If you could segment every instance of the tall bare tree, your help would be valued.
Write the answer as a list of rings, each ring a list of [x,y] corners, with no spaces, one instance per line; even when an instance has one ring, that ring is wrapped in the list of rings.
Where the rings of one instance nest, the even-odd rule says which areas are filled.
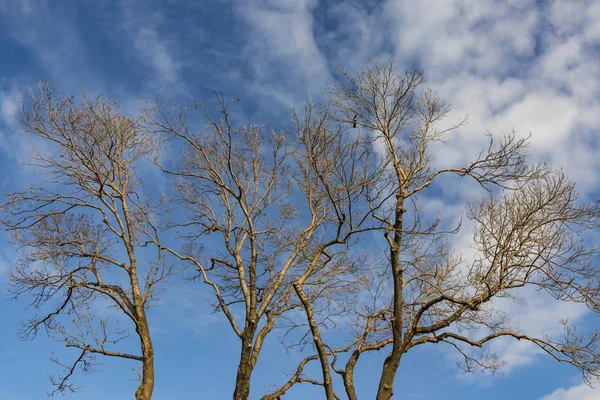
[[[223,313],[242,344],[233,399],[248,399],[251,375],[266,338],[286,312],[299,308],[302,302],[331,304],[341,286],[354,272],[352,263],[342,262],[325,252],[325,248],[344,243],[349,231],[358,229],[362,221],[354,221],[353,204],[358,201],[365,186],[365,169],[359,167],[360,157],[357,146],[344,147],[340,131],[331,131],[327,124],[327,112],[317,112],[313,103],[308,104],[302,117],[294,114],[294,133],[266,131],[253,124],[237,127],[231,126],[229,107],[222,94],[217,93],[221,119],[214,119],[203,104],[196,102],[196,108],[203,111],[209,123],[205,131],[193,132],[188,125],[185,108],[177,107],[166,113],[159,105],[147,109],[147,121],[153,130],[182,140],[185,146],[182,161],[173,168],[162,165],[163,171],[178,178],[176,185],[179,200],[188,211],[181,222],[173,223],[189,241],[181,250],[169,248],[169,252],[193,265],[204,282],[211,287],[216,299],[216,308]],[[210,254],[204,254],[202,246],[205,241],[212,242]],[[325,256],[338,261],[316,265]],[[319,382],[329,390],[330,381]]]
[[[156,142],[142,129],[139,118],[124,116],[111,100],[84,97],[78,105],[72,96],[58,95],[53,87],[40,84],[40,95],[31,94],[29,104],[24,104],[18,118],[25,132],[37,138],[46,151],[32,151],[29,166],[48,177],[42,186],[28,188],[22,191],[6,191],[6,202],[1,206],[2,224],[11,234],[12,240],[19,250],[20,256],[10,275],[13,296],[30,295],[32,305],[41,312],[24,324],[21,334],[26,338],[33,337],[43,328],[53,337],[79,352],[74,361],[69,363],[53,360],[65,369],[62,375],[51,379],[56,388],[53,393],[79,389],[70,381],[77,368],[87,372],[93,370],[95,357],[99,355],[139,361],[142,365],[140,383],[135,395],[138,400],[150,400],[154,386],[154,353],[146,311],[155,291],[155,285],[168,277],[173,270],[165,262],[162,250],[141,249],[140,245],[148,241],[158,243],[158,231],[155,226],[158,208],[143,192],[134,168],[143,158],[156,152]],[[100,309],[107,305],[131,322],[140,350],[137,354],[120,351],[117,343],[129,336],[128,330]]]
[[[301,361],[288,380],[261,399],[276,400],[300,382],[321,386],[328,400],[341,398],[334,381],[341,378],[347,399],[357,399],[353,375],[362,353],[387,350],[377,388],[377,399],[390,399],[403,356],[412,348],[430,343],[446,343],[461,354],[465,371],[499,369],[502,361],[493,353],[473,351],[500,337],[529,341],[556,359],[577,366],[586,380],[600,376],[600,331],[583,332],[565,321],[563,338],[534,336],[521,330],[492,307],[495,298],[512,296],[517,289],[527,286],[546,291],[558,301],[582,303],[598,314],[600,289],[597,250],[586,234],[600,226],[600,203],[580,203],[574,184],[558,169],[545,164],[529,164],[525,152],[529,141],[512,133],[497,141],[490,135],[488,146],[465,167],[443,168],[433,161],[432,143],[448,140],[466,121],[440,128],[450,109],[433,91],[422,88],[423,72],[398,74],[393,65],[373,65],[353,76],[342,70],[343,82],[330,88],[329,108],[320,111],[310,102],[301,114],[293,113],[293,131],[268,131],[256,125],[232,126],[228,102],[217,92],[220,117],[215,119],[204,104],[194,103],[209,123],[197,133],[189,125],[184,106],[166,110],[159,104],[146,108],[143,119],[124,117],[112,102],[85,98],[78,107],[70,97],[56,96],[47,85],[20,114],[24,130],[56,148],[54,153],[33,152],[31,164],[52,177],[44,187],[8,193],[1,220],[22,254],[11,275],[16,296],[30,292],[33,305],[45,311],[24,326],[26,338],[42,328],[81,353],[72,364],[62,364],[66,373],[55,381],[58,392],[74,388],[69,380],[77,367],[90,371],[95,354],[142,361],[142,380],[135,397],[149,400],[154,382],[152,345],[145,310],[157,284],[174,272],[165,261],[165,253],[182,261],[213,291],[216,309],[224,315],[241,344],[233,399],[249,399],[253,371],[267,338],[276,328],[303,329],[296,344],[316,350]],[[422,212],[421,197],[450,174],[471,179],[485,188],[484,195],[468,200],[466,216],[472,225],[474,256],[467,258],[453,244],[453,236],[462,231],[460,225],[448,228],[442,220]],[[182,205],[165,226],[177,230],[182,246],[169,248],[160,240],[156,223],[160,207],[144,196],[133,167],[146,155],[175,180],[176,196],[172,202]],[[126,353],[116,344],[126,335],[102,313],[92,312],[91,303],[105,298],[133,322],[142,355]],[[154,153],[163,136],[183,147],[182,157],[168,166]],[[325,335],[331,324],[346,328],[344,344]],[[319,363],[321,378],[308,377],[303,370],[311,362]]]
[[[529,165],[525,153],[529,138],[518,139],[513,132],[496,141],[491,135],[489,145],[474,161],[461,168],[435,168],[430,147],[435,141],[445,141],[449,133],[463,125],[466,119],[442,130],[439,123],[448,115],[449,107],[430,89],[418,90],[424,81],[422,72],[399,74],[391,63],[384,67],[376,63],[355,75],[342,71],[343,82],[330,87],[330,106],[337,111],[336,120],[349,124],[356,124],[368,146],[376,148],[380,162],[369,166],[376,169],[366,173],[373,179],[365,198],[371,209],[371,216],[384,233],[386,252],[383,269],[375,263],[370,279],[365,280],[365,292],[370,294],[371,302],[356,307],[355,339],[346,347],[335,350],[323,343],[318,324],[313,330],[314,345],[328,350],[305,358],[286,387],[311,379],[302,377],[302,371],[307,362],[320,359],[342,377],[347,398],[357,399],[354,383],[354,369],[362,353],[390,348],[382,367],[376,399],[390,399],[402,356],[414,347],[428,343],[447,343],[461,353],[465,372],[480,369],[497,370],[503,362],[492,352],[472,352],[469,348],[480,349],[495,338],[510,337],[531,342],[556,359],[576,366],[586,379],[600,376],[600,332],[595,330],[583,334],[565,322],[564,338],[536,337],[520,331],[507,316],[494,311],[490,304],[493,298],[511,296],[517,288],[528,286],[544,290],[558,300],[585,304],[596,313],[600,312],[600,271],[594,262],[599,252],[585,235],[600,225],[600,203],[584,204],[578,202],[575,187],[560,170],[545,164]],[[467,216],[473,224],[473,247],[478,251],[473,259],[467,259],[452,247],[451,236],[460,232],[460,226],[444,231],[441,219],[422,214],[418,199],[433,184],[449,174],[472,178],[487,190],[487,195],[467,202]],[[344,368],[336,366],[340,353],[349,351]],[[310,321],[311,304],[302,302]],[[465,328],[474,334],[464,334]],[[323,369],[326,380],[329,372]]]

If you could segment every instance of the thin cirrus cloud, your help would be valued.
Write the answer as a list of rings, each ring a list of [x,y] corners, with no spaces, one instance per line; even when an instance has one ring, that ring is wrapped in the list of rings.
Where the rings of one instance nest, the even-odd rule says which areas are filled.
[[[326,58],[320,50],[313,32],[315,28],[313,18],[313,13],[318,4],[317,0],[284,1],[260,0],[262,1],[241,1],[236,5],[238,14],[248,25],[250,33],[245,50],[251,65],[253,81],[251,85],[254,90],[264,96],[274,96],[279,102],[281,107],[289,107],[297,103],[300,98],[305,99],[307,91],[319,95],[325,84],[332,81]]]
[[[19,107],[19,102],[22,96],[16,87],[12,87],[4,91],[0,91],[0,116],[5,124],[11,124],[13,119],[16,112]]]
[[[182,90],[180,72],[181,66],[176,54],[177,42],[169,37],[168,21],[166,21],[160,10],[154,7],[147,8],[133,0],[120,0],[118,9],[120,14],[120,19],[117,24],[121,26],[121,30],[129,37],[129,42],[137,59],[142,63],[152,68],[151,79],[147,81],[148,87],[161,92],[173,93]],[[110,18],[114,15],[110,14],[106,18]]]

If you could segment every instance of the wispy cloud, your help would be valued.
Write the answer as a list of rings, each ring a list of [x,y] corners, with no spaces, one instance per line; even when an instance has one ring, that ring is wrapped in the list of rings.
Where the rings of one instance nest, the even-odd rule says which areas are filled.
[[[175,83],[179,80],[178,71],[179,67],[170,53],[168,49],[168,45],[165,41],[161,39],[155,27],[149,26],[140,26],[134,37],[134,45],[144,60],[155,68],[156,74],[158,78],[169,84]]]
[[[45,1],[22,1],[7,1],[7,6],[0,9],[6,18],[12,22],[7,28],[8,33],[13,40],[29,50],[41,71],[35,76],[35,80],[49,80],[60,85],[65,90],[76,90],[87,84],[95,86],[102,83],[102,81],[94,68],[87,63],[87,55],[88,49],[81,40],[81,36],[75,26],[76,15],[72,9],[52,6]],[[24,75],[32,65],[24,65]],[[53,23],[59,19],[62,23]],[[102,86],[97,89],[102,90]]]
[[[318,4],[316,0],[284,1],[262,0],[260,1],[238,1],[237,6],[238,15],[246,22],[249,29],[246,50],[248,61],[252,67],[252,90],[262,96],[274,98],[282,106],[288,108],[300,99],[305,99],[307,91],[314,93],[321,93],[324,86],[331,78],[326,59],[320,48],[315,36],[315,28],[312,13]]]
[[[555,301],[551,296],[544,292],[527,288],[513,293],[516,299],[500,298],[494,302],[493,307],[497,310],[503,312],[510,317],[511,321],[517,324],[522,332],[533,337],[545,337],[558,338],[563,332],[563,327],[560,322],[563,319],[568,319],[570,323],[580,324],[589,312],[585,305],[562,301]],[[529,365],[535,361],[549,356],[538,347],[526,341],[518,341],[511,338],[496,340],[490,344],[490,349],[500,355],[505,362],[503,372],[510,373],[515,367]]]
[[[17,88],[13,86],[5,91],[0,90],[0,117],[2,122],[6,125],[10,126],[14,124],[15,120],[15,115],[19,107],[19,103],[22,98],[22,95]]]
[[[16,84],[11,84],[3,88],[0,84],[0,157],[6,160],[10,160],[15,163],[10,164],[5,167],[7,172],[10,172],[12,176],[23,178],[30,175],[21,168],[8,171],[10,166],[14,167],[25,161],[33,143],[26,137],[18,133],[19,129],[16,118],[16,114],[20,108],[20,102],[23,98],[25,90],[21,90]]]
[[[23,13],[27,14],[32,12],[41,6],[45,6],[47,2],[46,0],[0,0],[0,10],[5,11],[8,9],[16,10]]]
[[[210,307],[205,305],[214,299],[199,283],[185,283],[177,282],[171,285],[167,289],[160,297],[157,308],[153,309],[156,318],[163,322],[161,325],[154,328],[157,334],[162,335],[175,335],[186,334],[190,332],[197,336],[203,336],[215,329],[226,329],[226,323],[219,311],[215,311]]]
[[[596,388],[591,388],[584,384],[579,385],[566,388],[560,388],[551,393],[540,398],[539,400],[600,400],[600,389]]]
[[[168,36],[168,23],[158,9],[154,7],[149,13],[147,4],[141,4],[134,0],[122,0],[120,4],[121,18],[120,22],[123,28],[125,36],[130,42],[135,55],[140,62],[152,68],[154,77],[148,80],[147,85],[149,89],[157,90],[163,93],[175,93],[182,88],[180,78],[181,65],[176,55],[177,42]]]

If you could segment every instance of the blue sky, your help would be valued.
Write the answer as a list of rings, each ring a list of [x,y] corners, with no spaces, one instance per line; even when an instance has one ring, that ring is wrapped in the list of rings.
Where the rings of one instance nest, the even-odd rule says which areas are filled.
[[[42,79],[58,84],[62,91],[75,94],[80,89],[113,97],[125,110],[135,111],[142,100],[166,94],[173,101],[188,101],[189,96],[208,100],[211,86],[241,100],[235,112],[240,124],[252,119],[276,128],[285,125],[291,106],[299,106],[309,95],[318,100],[324,98],[324,86],[335,80],[337,65],[353,71],[375,60],[394,59],[399,69],[424,68],[429,85],[453,106],[451,120],[469,114],[470,122],[449,146],[437,149],[436,160],[454,166],[477,155],[486,131],[497,133],[514,129],[521,134],[532,133],[531,155],[559,164],[576,181],[584,199],[598,197],[600,163],[598,148],[600,131],[600,2],[589,0],[427,0],[415,2],[401,0],[373,1],[291,0],[139,1],[131,0],[96,2],[86,1],[0,0],[0,178],[18,186],[35,182],[37,177],[20,164],[32,143],[28,138],[12,133],[18,101]],[[174,281],[150,315],[156,350],[156,399],[226,399],[232,394],[239,342],[220,315],[210,313],[208,291],[197,284]],[[461,375],[455,367],[456,356],[437,346],[421,348],[403,358],[395,391],[402,399],[472,399],[600,400],[600,391],[586,388],[574,368],[558,364],[521,343],[499,342],[493,348],[507,360],[503,376]],[[31,343],[17,340],[17,325],[33,310],[25,310],[25,301],[0,301],[0,399],[38,400],[51,389],[46,376],[56,370],[48,359],[53,353],[69,356],[59,345],[41,336]],[[589,326],[598,323],[581,307],[552,302],[538,292],[524,291],[518,303],[499,302],[498,306],[510,312],[525,331],[554,333],[562,316]],[[135,389],[133,363],[106,360],[93,375],[76,377],[85,388],[67,398],[80,399],[130,398]],[[263,353],[255,374],[253,397],[262,393],[263,386],[282,379],[300,355],[287,355],[277,342],[275,332]],[[382,354],[362,358],[356,372],[358,395],[372,399],[375,388],[372,379],[380,371]],[[465,198],[464,185],[447,185],[425,205],[451,216],[458,214],[458,208],[444,205]],[[0,236],[0,289],[6,293],[6,275],[14,256],[5,236]],[[292,390],[286,399],[320,398],[318,389],[304,387]]]

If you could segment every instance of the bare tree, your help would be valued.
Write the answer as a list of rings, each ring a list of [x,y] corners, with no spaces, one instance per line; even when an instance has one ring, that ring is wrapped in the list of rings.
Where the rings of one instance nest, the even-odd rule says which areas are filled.
[[[462,168],[434,168],[430,146],[464,124],[466,119],[445,129],[439,129],[440,121],[448,115],[449,107],[431,90],[417,91],[424,81],[422,72],[398,74],[392,63],[386,66],[375,64],[353,76],[342,70],[343,83],[330,87],[330,104],[337,112],[336,120],[362,129],[367,145],[376,147],[379,163],[371,164],[367,175],[373,179],[364,198],[371,208],[371,217],[384,233],[386,253],[382,268],[374,267],[369,279],[364,280],[366,293],[370,295],[370,303],[361,303],[354,311],[358,321],[352,330],[356,337],[349,346],[335,350],[323,343],[318,325],[312,330],[315,346],[329,349],[304,360],[285,388],[302,381],[301,374],[306,363],[318,358],[340,375],[348,398],[357,399],[354,384],[354,369],[362,353],[391,347],[382,367],[376,399],[390,399],[402,356],[412,348],[427,343],[448,343],[464,357],[463,369],[470,372],[479,369],[496,371],[503,363],[496,355],[488,351],[476,354],[468,348],[479,348],[496,338],[509,337],[534,343],[557,360],[567,362],[577,367],[586,379],[600,376],[599,332],[580,333],[565,321],[565,338],[535,337],[520,331],[507,316],[494,311],[490,304],[493,298],[511,296],[518,287],[531,286],[547,291],[558,300],[583,303],[596,312],[600,311],[598,300],[600,292],[599,271],[594,262],[598,250],[586,240],[586,232],[599,226],[600,203],[578,204],[575,186],[560,170],[544,164],[529,165],[525,152],[529,138],[518,139],[514,133],[505,135],[498,143],[491,135],[489,145],[473,162]],[[460,225],[444,231],[441,219],[422,214],[418,198],[433,184],[449,174],[472,178],[486,189],[487,196],[468,202],[467,215],[473,225],[473,247],[478,251],[474,259],[465,259],[457,248],[453,250],[450,238],[460,231]],[[348,351],[345,368],[336,365],[340,354]],[[476,340],[463,333],[466,328],[482,336]],[[311,305],[303,303],[309,322]]]
[[[12,291],[15,297],[27,294],[32,298],[31,304],[42,312],[24,324],[21,334],[25,338],[33,337],[43,328],[48,334],[80,352],[71,364],[53,360],[65,369],[61,376],[51,378],[56,388],[53,393],[79,389],[70,380],[78,368],[86,372],[93,370],[95,357],[99,355],[140,361],[142,365],[140,383],[135,395],[138,400],[150,400],[154,386],[154,354],[146,310],[155,292],[155,286],[172,274],[171,266],[165,263],[162,250],[141,249],[140,245],[148,241],[158,243],[158,231],[155,226],[158,206],[143,195],[141,184],[136,177],[135,168],[140,159],[156,152],[156,143],[141,127],[139,119],[124,116],[111,100],[84,97],[78,106],[72,96],[57,95],[53,87],[40,84],[40,96],[31,95],[29,105],[23,105],[19,118],[25,132],[37,138],[49,151],[32,151],[29,165],[49,177],[43,186],[29,188],[22,191],[6,191],[7,201],[0,208],[4,228],[11,232],[12,240],[19,250],[20,257],[9,276],[14,285]],[[132,323],[140,349],[138,355],[118,350],[117,343],[130,336],[107,312],[96,311],[107,304]]]
[[[193,265],[204,282],[211,287],[216,299],[216,309],[222,311],[242,344],[233,399],[247,399],[250,391],[250,379],[265,339],[285,313],[301,306],[302,302],[319,303],[325,308],[332,304],[340,288],[352,275],[354,265],[326,252],[326,248],[346,242],[349,231],[361,225],[361,221],[354,221],[353,204],[360,199],[365,186],[365,169],[359,167],[360,156],[357,146],[344,147],[340,132],[331,131],[327,125],[327,112],[318,113],[313,103],[308,104],[303,117],[294,114],[295,132],[265,132],[255,124],[233,128],[230,121],[229,106],[222,94],[216,93],[221,115],[216,121],[202,103],[196,103],[196,108],[203,111],[208,123],[206,131],[197,133],[189,129],[185,108],[177,107],[166,113],[157,105],[147,109],[147,121],[153,130],[182,140],[185,145],[182,161],[174,169],[161,165],[163,171],[178,178],[176,184],[178,199],[188,212],[183,221],[173,224],[188,241],[181,250],[169,248],[169,252]],[[206,241],[213,243],[211,254],[204,254],[202,245]],[[328,378],[315,383],[324,386],[327,392],[332,394]],[[318,263],[323,257],[333,262]]]
[[[295,384],[308,383],[322,387],[327,400],[339,399],[334,379],[341,379],[347,399],[357,399],[353,374],[363,352],[388,351],[378,381],[377,399],[390,399],[403,355],[418,345],[444,342],[458,351],[465,371],[500,369],[502,361],[484,346],[501,336],[531,342],[556,359],[577,366],[586,380],[600,376],[599,331],[582,332],[564,320],[564,338],[538,337],[519,330],[509,317],[494,310],[493,301],[527,286],[546,291],[558,301],[579,302],[599,313],[600,273],[594,262],[598,253],[586,234],[600,225],[600,203],[584,204],[578,200],[574,184],[558,169],[542,163],[530,165],[525,153],[529,140],[511,133],[498,140],[489,135],[489,145],[465,167],[438,168],[430,145],[443,141],[467,119],[443,129],[439,125],[450,109],[432,90],[419,90],[424,81],[422,72],[398,74],[392,65],[373,65],[353,76],[342,70],[343,82],[330,88],[329,108],[320,111],[310,102],[300,114],[293,112],[293,131],[268,131],[254,124],[233,127],[227,101],[216,92],[220,115],[216,120],[203,103],[194,103],[209,123],[198,133],[190,128],[185,107],[147,106],[142,118],[123,117],[112,102],[84,98],[80,106],[46,86],[21,113],[21,122],[26,130],[56,148],[55,156],[34,151],[31,164],[52,177],[44,187],[8,193],[1,219],[22,255],[11,273],[15,297],[30,292],[35,307],[45,311],[25,325],[23,336],[35,335],[42,328],[80,353],[73,363],[63,365],[65,375],[54,381],[58,391],[74,388],[69,379],[78,367],[87,372],[93,368],[93,357],[98,354],[142,361],[142,380],[135,397],[149,400],[154,385],[153,352],[145,310],[157,284],[174,272],[164,259],[167,254],[183,262],[213,292],[216,311],[222,312],[241,344],[233,399],[249,399],[252,375],[266,339],[276,328],[283,328],[295,347],[315,349],[302,360],[286,382],[263,395],[262,400],[281,399]],[[467,203],[466,216],[473,227],[474,257],[465,257],[451,239],[461,231],[461,224],[447,228],[442,218],[424,214],[420,206],[423,194],[449,174],[471,179],[486,189]],[[165,227],[176,230],[182,246],[174,247],[161,243],[156,224],[160,206],[144,196],[133,167],[146,155],[174,181],[180,211],[171,215]],[[104,298],[132,321],[141,347],[141,356],[126,352],[117,344],[127,335],[102,313],[91,312],[91,304]],[[183,147],[182,156],[169,167],[156,154],[163,137]],[[307,363],[319,362],[321,378],[305,375]],[[329,328],[344,328],[344,341],[327,338]]]

